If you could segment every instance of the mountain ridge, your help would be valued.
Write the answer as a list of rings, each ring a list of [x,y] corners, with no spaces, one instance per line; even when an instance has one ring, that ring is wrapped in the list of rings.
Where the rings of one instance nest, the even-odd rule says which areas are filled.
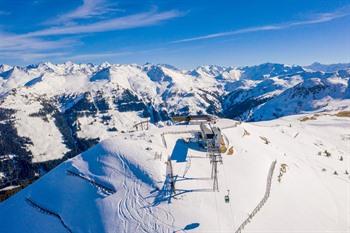
[[[0,108],[5,117],[0,120],[0,135],[10,135],[14,140],[23,142],[19,151],[16,144],[4,138],[0,139],[5,148],[0,151],[2,156],[17,155],[6,161],[6,168],[0,182],[0,189],[13,185],[18,185],[18,180],[28,178],[27,173],[32,178],[39,174],[50,169],[62,161],[84,151],[100,141],[120,133],[132,130],[137,122],[148,120],[154,126],[160,127],[171,123],[171,117],[175,115],[202,114],[209,114],[246,121],[254,121],[269,120],[288,115],[312,112],[341,110],[349,106],[350,90],[350,72],[339,72],[327,73],[319,71],[310,71],[300,66],[269,63],[248,67],[202,66],[192,70],[181,70],[169,65],[154,65],[149,63],[144,65],[130,64],[114,64],[104,63],[99,65],[66,63],[56,64],[47,62],[23,67],[0,66],[4,67],[0,73]],[[16,169],[16,164],[27,164],[21,167]]]

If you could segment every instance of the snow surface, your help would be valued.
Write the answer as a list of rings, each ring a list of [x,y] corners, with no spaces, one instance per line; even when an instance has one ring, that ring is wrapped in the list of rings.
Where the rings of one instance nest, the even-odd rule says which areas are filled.
[[[37,117],[31,117],[30,114],[36,113],[40,110],[42,106],[40,102],[29,99],[24,95],[12,96],[11,94],[7,99],[7,101],[2,104],[2,107],[8,108],[16,110],[16,117],[15,121],[17,131],[19,136],[29,138],[32,140],[32,144],[28,144],[28,149],[32,152],[33,156],[33,162],[40,162],[50,160],[59,159],[63,157],[68,150],[63,142],[62,134],[60,133],[53,120],[51,118],[47,121]]]
[[[218,166],[219,174],[219,192],[212,192],[211,166],[205,152],[194,142],[185,143],[192,137],[191,131],[200,129],[198,125],[188,125],[154,128],[148,131],[121,134],[102,142],[78,156],[63,163],[34,183],[6,201],[0,204],[0,229],[4,232],[90,232],[234,232],[248,216],[265,194],[266,180],[271,163],[276,160],[277,164],[272,177],[272,187],[270,197],[262,208],[244,228],[243,232],[350,232],[350,176],[344,173],[350,170],[350,119],[346,117],[337,117],[330,114],[320,114],[310,120],[302,120],[302,116],[292,116],[270,121],[255,123],[241,123],[221,118],[217,123],[234,150],[234,155],[223,154],[223,164]],[[170,167],[165,163],[169,157],[172,161],[173,173],[176,178],[176,195],[170,198],[168,187],[170,177],[166,178]],[[288,165],[279,182],[278,177],[282,164]],[[224,197],[230,189],[230,203],[224,203]],[[330,153],[330,158],[324,155],[325,150]],[[161,135],[164,135],[165,145]]]

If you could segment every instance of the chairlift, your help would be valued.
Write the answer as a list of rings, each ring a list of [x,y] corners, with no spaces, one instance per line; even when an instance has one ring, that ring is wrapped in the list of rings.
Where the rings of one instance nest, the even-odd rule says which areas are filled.
[[[230,199],[229,194],[230,190],[227,190],[227,196],[226,194],[224,198],[225,202],[225,203],[229,203]]]

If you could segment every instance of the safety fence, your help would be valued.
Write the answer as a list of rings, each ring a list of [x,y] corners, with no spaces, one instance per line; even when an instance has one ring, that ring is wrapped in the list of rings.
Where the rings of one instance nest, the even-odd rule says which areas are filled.
[[[139,129],[142,130],[148,130],[149,128],[150,121],[148,120],[144,121],[141,121],[133,125],[133,129],[134,127],[136,131],[139,131]]]
[[[267,179],[266,188],[264,196],[257,206],[254,209],[245,220],[238,228],[235,232],[236,233],[241,233],[244,228],[261,209],[264,205],[268,199],[270,195],[271,187],[272,182],[273,174],[276,164],[277,160],[273,161],[270,167]]]
[[[165,135],[167,135],[174,134],[172,135],[179,134],[193,133],[197,133],[201,131],[197,130],[187,130],[185,131],[170,131],[164,132],[161,134],[162,140],[162,142],[165,148],[167,148],[167,144],[165,139]]]
[[[66,230],[71,233],[72,233],[72,230],[66,225],[61,216],[53,211],[48,209],[48,208],[41,206],[35,202],[31,199],[30,198],[26,198],[26,202],[31,206],[36,209],[37,209],[41,212],[45,214],[50,215],[58,219]]]
[[[105,185],[99,183],[95,181],[90,178],[84,176],[84,175],[68,170],[67,169],[67,174],[70,175],[80,178],[88,182],[95,187],[101,190],[104,194],[109,195],[113,194],[117,191],[112,188],[108,187]]]

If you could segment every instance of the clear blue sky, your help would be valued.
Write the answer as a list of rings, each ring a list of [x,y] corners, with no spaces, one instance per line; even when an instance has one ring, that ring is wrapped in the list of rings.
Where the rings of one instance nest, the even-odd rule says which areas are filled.
[[[350,0],[201,0],[118,0],[0,0],[0,63],[18,64],[20,65],[44,61],[59,62],[67,61],[100,63],[106,61],[113,63],[167,63],[183,68],[189,68],[205,64],[232,65],[249,65],[267,62],[274,62],[305,65],[315,61],[326,63],[350,62]]]

